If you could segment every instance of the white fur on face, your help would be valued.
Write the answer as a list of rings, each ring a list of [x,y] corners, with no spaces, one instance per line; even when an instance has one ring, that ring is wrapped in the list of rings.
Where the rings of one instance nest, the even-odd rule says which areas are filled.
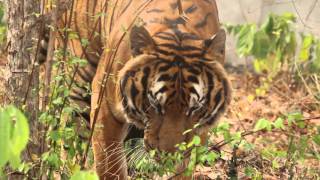
[[[204,82],[201,77],[199,78],[197,78],[199,82],[199,84],[197,83],[192,83],[192,85],[195,90],[199,96],[199,97],[194,93],[191,92],[190,94],[189,107],[189,111],[187,111],[187,115],[189,115],[190,111],[192,111],[190,115],[192,116],[195,112],[201,108],[201,103],[203,103],[204,102],[199,102],[204,99],[205,91],[204,93],[205,88],[204,86]],[[190,110],[194,108],[196,109],[192,110]]]

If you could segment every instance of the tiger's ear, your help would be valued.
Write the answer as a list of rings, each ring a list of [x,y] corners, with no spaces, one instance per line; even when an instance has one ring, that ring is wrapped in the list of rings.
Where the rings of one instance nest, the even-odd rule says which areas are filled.
[[[155,48],[155,44],[152,38],[147,30],[142,26],[134,26],[131,30],[130,36],[131,50],[132,55],[135,56],[139,55],[144,53],[153,51]]]
[[[222,29],[221,28],[218,32],[209,39],[204,41],[204,48],[209,55],[212,56],[220,58],[220,57],[224,59],[225,52],[226,34],[224,30]]]

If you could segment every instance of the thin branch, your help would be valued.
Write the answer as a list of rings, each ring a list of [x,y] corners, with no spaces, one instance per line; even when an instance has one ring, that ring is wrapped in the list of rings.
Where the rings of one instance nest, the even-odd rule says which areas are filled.
[[[305,19],[305,21],[307,21],[314,10],[315,9],[318,2],[318,0],[315,0],[313,4],[312,4],[310,9]]]
[[[311,28],[311,27],[306,24],[302,18],[301,14],[300,13],[297,8],[296,3],[295,5],[295,0],[291,0],[291,2],[299,18],[301,22],[304,26],[304,27]]]

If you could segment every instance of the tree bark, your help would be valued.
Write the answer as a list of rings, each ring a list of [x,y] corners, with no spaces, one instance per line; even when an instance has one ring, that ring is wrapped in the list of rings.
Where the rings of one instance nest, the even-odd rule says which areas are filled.
[[[39,155],[39,138],[40,137],[38,130],[39,125],[38,121],[39,103],[39,68],[35,61],[37,41],[39,30],[39,22],[38,24],[36,14],[39,14],[40,10],[40,0],[6,0],[6,11],[8,19],[8,31],[7,35],[8,45],[8,57],[7,55],[8,62],[6,67],[8,72],[6,85],[7,85],[6,89],[12,103],[23,110],[26,114],[29,120],[30,131],[32,142],[29,143],[26,153],[24,155],[24,159],[29,161],[33,160],[31,155]]]

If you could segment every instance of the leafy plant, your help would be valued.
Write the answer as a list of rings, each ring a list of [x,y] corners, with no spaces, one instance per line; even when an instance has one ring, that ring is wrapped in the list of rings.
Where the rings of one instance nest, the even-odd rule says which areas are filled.
[[[9,106],[5,108],[0,108],[0,147],[1,151],[0,156],[0,178],[1,176],[2,168],[8,163],[13,169],[17,169],[20,165],[21,162],[20,155],[26,146],[28,142],[29,136],[29,127],[28,122],[26,118],[22,112],[13,106]]]
[[[268,17],[267,21],[260,27],[258,27],[254,24],[247,24],[232,26],[234,25],[226,25],[227,30],[232,34],[236,35],[237,39],[237,51],[240,56],[252,56],[255,58],[254,63],[254,67],[257,73],[261,73],[265,72],[271,77],[273,77],[280,71],[282,66],[287,63],[290,63],[295,54],[296,48],[296,37],[293,25],[295,21],[295,17],[291,13],[286,13],[281,16],[272,14]]]
[[[261,79],[260,87],[256,89],[256,94],[259,96],[264,96],[269,89],[272,82],[281,72],[293,77],[299,77],[294,79],[287,79],[289,82],[295,80],[309,77],[314,75],[317,76],[320,69],[320,40],[309,34],[301,34],[301,38],[298,37],[294,27],[296,19],[294,15],[290,13],[285,13],[281,15],[270,14],[266,21],[259,27],[255,24],[225,25],[228,32],[236,36],[237,42],[236,46],[238,54],[243,57],[253,57],[253,67],[256,73],[264,75]],[[301,48],[298,48],[298,44],[301,44]]]

